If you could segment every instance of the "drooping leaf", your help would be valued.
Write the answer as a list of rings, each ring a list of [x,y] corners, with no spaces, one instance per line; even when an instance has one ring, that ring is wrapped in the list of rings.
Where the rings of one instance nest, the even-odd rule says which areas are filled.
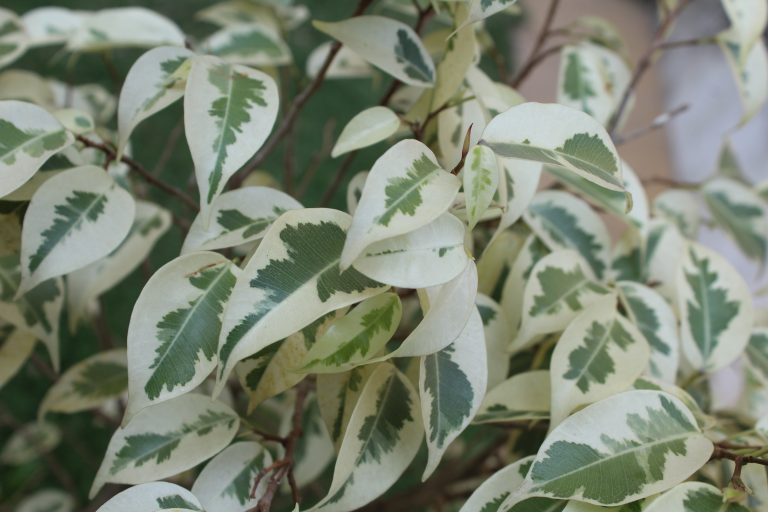
[[[141,484],[131,487],[117,494],[99,508],[96,512],[134,512],[138,510],[164,510],[178,507],[182,507],[187,510],[203,511],[203,507],[195,496],[188,490],[176,484],[161,481]]]
[[[524,217],[527,223],[551,250],[564,249],[571,249],[579,253],[589,265],[593,275],[599,280],[604,279],[609,262],[610,237],[603,221],[586,203],[567,193],[560,191],[545,191],[538,194],[529,206]]]
[[[256,21],[246,23],[237,19],[237,23],[225,25],[219,30],[212,34],[200,44],[205,53],[217,56],[229,62],[257,67],[266,66],[276,66],[290,64],[292,60],[291,51],[277,30],[267,24]]]
[[[674,383],[676,380],[679,362],[680,342],[677,324],[677,319],[671,307],[664,298],[652,289],[639,283],[626,281],[618,283],[619,297],[628,317],[637,327],[648,343],[651,349],[650,362],[646,372],[653,377],[668,383]]]
[[[223,256],[209,252],[198,252],[176,258],[159,269],[148,281],[137,300],[132,313],[127,336],[129,396],[125,422],[143,408],[186,393],[200,384],[216,366],[218,342],[224,309],[240,270]]]
[[[266,489],[267,479],[263,479],[252,498],[251,493],[254,480],[259,471],[269,466],[272,462],[272,456],[263,446],[255,442],[239,442],[231,445],[211,460],[200,473],[194,483],[191,490],[206,510],[226,512],[241,512],[251,509],[256,505]]]
[[[212,202],[223,190],[228,180],[262,145],[272,129],[278,110],[278,96],[276,84],[270,76],[260,71],[240,65],[233,65],[213,56],[195,56],[187,81],[184,99],[184,114],[185,132],[195,167],[201,202],[201,215],[210,220],[210,210]]]
[[[489,207],[497,190],[500,173],[496,157],[492,150],[485,146],[475,146],[468,153],[462,174],[468,221],[470,229],[474,227],[482,215]]]
[[[51,156],[72,144],[74,137],[68,133],[57,119],[40,107],[26,102],[8,100],[0,102],[0,197],[5,196],[16,190],[29,180]],[[2,60],[2,41],[0,37],[0,60]],[[2,11],[0,11],[0,20],[2,20]]]
[[[572,499],[603,506],[618,506],[664,491],[685,480],[708,461],[714,446],[700,431],[692,414],[681,401],[671,395],[655,391],[626,391],[587,407],[568,418],[549,435],[540,448],[523,485],[508,498],[502,509],[508,511],[510,506],[532,496]]]
[[[465,246],[466,229],[464,224],[450,213],[444,213],[428,224],[408,233],[385,239],[367,246],[353,263],[353,267],[365,275],[380,282],[394,286],[410,288],[422,288],[440,285],[453,279],[465,269],[469,258]]]
[[[487,380],[487,369],[485,343],[481,317],[478,312],[473,312],[467,324],[457,339],[440,351],[421,357],[420,365],[419,391],[428,451],[428,461],[421,480],[426,480],[436,469],[450,443],[454,441],[469,424],[480,406],[486,390]]]
[[[136,60],[127,75],[120,94],[118,108],[118,151],[122,153],[134,128],[144,120],[172,104],[183,96],[187,75],[189,71],[190,59],[194,54],[185,48],[169,46],[151,49]]]
[[[215,198],[211,205],[210,222],[201,214],[196,217],[184,241],[182,254],[197,250],[216,250],[240,245],[260,239],[274,220],[286,211],[301,208],[301,204],[290,196],[273,188],[265,187],[245,187],[226,192]]]
[[[320,411],[336,450],[338,451],[354,409],[358,402],[367,380],[379,366],[373,365],[364,365],[344,373],[332,374],[318,374],[317,379],[317,394]]]
[[[435,80],[435,71],[433,62],[418,36],[410,27],[399,21],[381,16],[368,16],[359,16],[338,22],[329,23],[315,20],[313,24],[317,29],[336,39],[372,64],[406,84],[423,87],[433,85]]]
[[[530,277],[525,287],[523,299],[523,315],[520,329],[512,343],[516,350],[524,348],[531,340],[540,335],[559,331],[563,329],[583,310],[608,292],[606,288],[590,279],[588,272],[582,259],[575,251],[563,250],[553,253],[539,260],[530,272]]]
[[[749,340],[753,321],[753,311],[751,295],[748,287],[741,276],[721,255],[691,242],[686,249],[677,275],[678,293],[678,306],[681,322],[682,348],[687,360],[697,370],[710,372],[729,365],[743,352]]]
[[[346,315],[333,321],[305,356],[301,371],[314,373],[339,372],[351,369],[378,354],[384,347],[399,326],[402,310],[400,299],[395,293],[385,293],[364,301]]]
[[[388,138],[397,131],[401,123],[397,115],[387,107],[379,106],[374,106],[356,114],[344,127],[338,139],[331,152],[331,156],[335,158],[346,153],[375,144]]]
[[[614,145],[601,125],[589,115],[561,105],[533,103],[525,103],[509,109],[491,120],[483,133],[481,144],[489,146],[498,156],[534,161],[549,165],[562,167],[604,187],[615,190],[623,190],[620,161]]]
[[[636,327],[616,312],[616,296],[609,295],[591,305],[578,315],[566,328],[555,347],[550,365],[552,400],[550,428],[560,424],[572,411],[630,388],[633,383],[643,372],[649,361],[650,351],[648,343]]]
[[[128,382],[128,375],[126,361],[126,353],[124,349],[115,349],[98,353],[69,368],[49,389],[40,405],[38,412],[38,416],[42,421],[48,412],[67,413],[74,413],[99,407],[109,400],[118,398],[123,395],[127,388]]]
[[[352,510],[363,506],[382,494],[397,480],[413,459],[422,440],[423,432],[421,425],[417,394],[408,379],[390,364],[384,363],[377,368],[367,381],[347,426],[334,471],[333,479],[327,496],[309,510],[318,512],[325,510]]]
[[[650,502],[648,506],[644,508],[644,512],[664,512],[673,510],[683,512],[749,512],[749,509],[737,503],[727,503],[720,489],[709,484],[698,482],[685,482],[673,488]]]
[[[304,327],[328,312],[347,306],[383,292],[386,288],[352,268],[341,271],[340,264],[342,249],[351,219],[346,213],[328,209],[306,209],[286,212],[275,221],[239,278],[225,313],[219,344],[219,356],[218,391],[236,363]]]
[[[71,51],[84,52],[96,52],[114,48],[133,47],[149,48],[166,45],[171,46],[183,47],[185,43],[185,37],[179,27],[169,19],[149,9],[141,7],[120,7],[100,10],[88,16],[73,34],[67,39],[67,49]]]
[[[474,420],[475,423],[502,423],[523,420],[535,420],[546,419],[550,417],[551,395],[550,375],[548,370],[535,370],[518,374],[502,382],[488,391]]]
[[[702,189],[704,199],[714,219],[735,241],[743,253],[763,265],[768,255],[768,213],[764,201],[748,187],[734,180],[726,178],[718,178],[707,183]]]
[[[459,179],[439,167],[432,152],[421,142],[409,139],[399,142],[383,154],[372,167],[365,184],[342,254],[342,267],[348,267],[365,248],[375,242],[411,232],[429,223],[445,212],[451,205],[460,185]]]
[[[118,429],[113,435],[90,492],[91,499],[105,483],[139,484],[168,477],[191,468],[214,455],[227,446],[237,432],[239,421],[238,415],[224,404],[198,394],[187,394],[141,410],[123,427]]]
[[[17,294],[30,290],[43,281],[80,269],[112,252],[125,238],[129,232],[135,216],[135,202],[131,195],[117,184],[104,170],[94,166],[83,166],[63,172],[45,182],[34,195],[25,216],[22,234],[21,263],[22,280]]]

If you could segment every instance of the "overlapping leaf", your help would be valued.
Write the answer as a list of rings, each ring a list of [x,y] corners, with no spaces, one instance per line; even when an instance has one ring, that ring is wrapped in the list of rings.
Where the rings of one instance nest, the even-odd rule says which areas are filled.
[[[538,420],[550,418],[551,396],[550,373],[546,370],[535,370],[515,375],[497,385],[488,391],[475,418],[475,423],[502,423],[523,420]]]
[[[212,34],[201,43],[201,47],[205,53],[217,56],[229,62],[257,67],[262,66],[275,66],[289,64],[292,60],[291,51],[276,29],[266,23],[252,22],[245,22],[237,19],[235,23],[225,25],[219,30]]]
[[[27,331],[15,327],[9,324],[0,324],[0,390],[11,379],[13,378],[26,361],[31,354],[37,341],[34,335]]]
[[[469,228],[472,229],[490,205],[497,191],[500,173],[496,157],[492,150],[485,146],[475,146],[468,153],[462,174]]]
[[[203,511],[203,507],[195,496],[190,491],[176,484],[161,481],[141,484],[129,488],[115,495],[100,507],[96,512],[134,512],[138,510],[161,510],[180,507],[186,510]]]
[[[38,512],[42,511],[49,512],[73,512],[75,509],[75,501],[73,497],[67,493],[58,489],[42,489],[24,499],[14,508],[15,512]]]
[[[89,51],[101,51],[113,48],[132,47],[138,47],[147,48],[165,45],[183,47],[185,42],[185,36],[175,23],[169,19],[149,9],[138,7],[120,7],[100,10],[87,17],[74,33],[67,39],[67,48],[72,51],[84,52]]]
[[[16,14],[9,10],[0,8],[0,68],[14,61],[26,51],[28,44],[28,40],[23,22]]]
[[[346,153],[375,144],[386,139],[395,133],[400,126],[400,120],[394,112],[385,106],[374,106],[358,113],[345,125],[338,139],[331,152],[331,156],[335,158]]]
[[[697,482],[686,482],[675,487],[653,500],[648,506],[644,508],[644,512],[664,512],[672,510],[684,512],[750,512],[748,508],[736,503],[728,503],[719,489],[709,484]]]
[[[354,409],[358,402],[361,394],[368,379],[377,368],[376,365],[361,366],[344,373],[332,374],[321,374],[317,376],[317,394],[320,411],[337,452],[339,448]]]
[[[487,355],[487,387],[490,389],[504,381],[509,373],[510,363],[510,356],[507,349],[511,334],[508,321],[499,304],[488,296],[478,293],[476,300],[476,305],[482,321]]]

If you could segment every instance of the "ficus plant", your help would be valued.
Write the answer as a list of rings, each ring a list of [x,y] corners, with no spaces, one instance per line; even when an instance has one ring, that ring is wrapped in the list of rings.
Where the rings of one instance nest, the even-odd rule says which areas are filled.
[[[664,50],[713,44],[722,48],[743,103],[743,126],[768,99],[768,58],[762,37],[768,15],[767,0],[722,0],[730,28],[687,41],[669,39],[675,20],[694,0],[660,0],[653,42],[635,65],[620,31],[592,12],[563,27],[553,23],[560,1],[552,0],[529,57],[514,67],[500,39],[526,20],[515,0],[315,2],[229,0],[203,6],[186,34],[171,18],[144,8],[121,7],[88,12],[48,6],[19,14],[0,8],[0,333],[0,509],[24,512],[286,511],[635,512],[767,512],[768,495],[768,322],[740,273],[720,253],[697,242],[700,224],[719,227],[759,266],[768,260],[768,185],[747,182],[727,141],[709,179],[695,184],[655,175],[642,180],[621,157],[620,144],[665,125],[680,109],[637,131],[624,129],[639,81]],[[556,104],[528,102],[515,90],[540,62],[560,56]],[[743,395],[725,407],[713,398],[727,367]],[[95,62],[94,82],[80,80],[79,65]],[[665,188],[652,199],[645,192],[651,183]],[[333,108],[317,110],[322,93]],[[32,71],[35,54],[48,56]]]

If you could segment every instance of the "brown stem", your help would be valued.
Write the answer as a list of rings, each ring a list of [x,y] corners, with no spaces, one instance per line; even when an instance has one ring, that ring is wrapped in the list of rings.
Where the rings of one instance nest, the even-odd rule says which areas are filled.
[[[461,152],[461,156],[459,161],[455,167],[450,171],[454,176],[459,174],[465,163],[466,157],[468,153],[470,145],[471,135],[473,124],[470,124],[465,135],[465,136]]]
[[[559,7],[560,0],[551,0],[544,22],[540,30],[531,52],[510,85],[516,89],[525,79],[541,60],[539,55],[550,33],[556,13]]]
[[[120,161],[124,163],[133,171],[140,175],[144,180],[168,194],[176,197],[182,201],[189,209],[196,211],[199,209],[196,201],[179,189],[157,178],[139,163],[135,160],[126,156],[121,156]],[[106,144],[93,141],[79,134],[76,139],[87,147],[98,149],[104,153],[108,160],[114,160],[116,156],[116,151]]]
[[[280,125],[275,132],[264,145],[239,172],[232,178],[231,183],[233,188],[240,186],[247,175],[254,169],[261,165],[291,129],[301,111],[309,99],[320,87],[333,61],[343,45],[338,41],[333,43],[326,58],[315,77],[304,90],[295,97]],[[375,0],[361,0],[351,17],[355,17],[361,15]]]
[[[617,136],[614,141],[617,146],[624,144],[630,141],[648,134],[667,125],[673,119],[689,110],[690,106],[689,104],[684,104],[675,108],[656,117],[649,125],[633,131],[625,135]]]
[[[669,12],[655,32],[652,42],[646,51],[641,57],[634,71],[629,83],[624,92],[618,107],[608,124],[607,131],[614,136],[618,125],[625,111],[629,104],[633,92],[637,87],[644,74],[650,69],[654,58],[674,25],[674,22],[683,10],[690,4],[691,0],[680,0],[673,10]]]

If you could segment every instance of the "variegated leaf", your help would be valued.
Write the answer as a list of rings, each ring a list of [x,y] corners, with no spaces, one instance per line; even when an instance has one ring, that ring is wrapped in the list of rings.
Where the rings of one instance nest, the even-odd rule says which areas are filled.
[[[491,203],[499,185],[499,178],[500,172],[496,157],[492,150],[485,146],[475,146],[468,153],[462,174],[469,228],[473,229]]]
[[[81,26],[88,15],[82,11],[73,11],[64,7],[40,7],[29,10],[22,15],[23,24],[31,47],[65,43],[70,36]]]
[[[758,327],[752,331],[746,350],[745,363],[752,369],[754,376],[758,378],[764,385],[768,385],[768,328]]]
[[[724,178],[718,178],[707,183],[702,189],[704,199],[714,219],[735,241],[745,255],[755,260],[760,264],[764,264],[768,255],[768,213],[764,201],[748,187],[732,179]]]
[[[287,212],[275,221],[239,278],[225,313],[219,344],[220,370],[218,374],[217,391],[221,389],[236,362],[256,353],[307,325],[328,312],[350,305],[383,292],[386,288],[352,268],[341,271],[340,264],[342,249],[352,219],[347,214],[331,209],[304,209]]]
[[[478,312],[473,312],[458,338],[440,351],[424,356],[420,360],[419,388],[422,416],[427,439],[428,457],[422,480],[426,480],[436,469],[450,443],[457,438],[473,419],[485,394],[487,383],[487,369],[485,343],[482,320]]]
[[[709,484],[698,482],[687,482],[678,485],[650,502],[648,506],[644,507],[643,512],[666,512],[670,511],[693,512],[749,512],[749,509],[737,503],[728,503],[719,489]]]
[[[198,394],[187,394],[141,410],[123,427],[118,429],[113,435],[90,492],[91,499],[105,483],[139,484],[168,477],[191,468],[211,457],[227,446],[235,435],[239,425],[239,416],[224,404]]]
[[[562,330],[583,310],[609,292],[606,288],[591,279],[585,264],[577,252],[567,250],[555,252],[539,260],[530,272],[530,278],[525,286],[522,309],[523,313],[520,329],[512,343],[516,351],[524,348],[537,336]]]
[[[381,16],[358,16],[356,17],[333,23],[318,21],[312,21],[315,28],[333,37],[375,66],[381,69],[406,84],[423,87],[433,85],[435,81],[435,68],[430,56],[423,46],[419,37],[410,27],[399,21]]]
[[[460,184],[459,179],[442,169],[436,162],[434,155],[428,147],[415,140],[410,139],[399,142],[383,154],[374,164],[368,176],[345,243],[342,255],[342,267],[347,268],[367,246],[382,240],[411,232],[429,223],[445,212],[452,204]]]
[[[0,68],[1,68],[11,63],[21,56],[26,50],[28,45],[28,38],[23,21],[14,13],[8,9],[0,8]]]
[[[26,183],[50,157],[73,143],[74,137],[68,133],[57,119],[41,107],[25,102],[8,100],[0,102],[0,197],[8,195]],[[0,53],[2,50],[2,42],[0,42]],[[0,21],[2,18],[2,11],[0,11]]]
[[[331,157],[335,158],[346,153],[372,145],[387,139],[395,133],[400,126],[401,122],[397,115],[387,107],[381,106],[375,106],[364,110],[355,115],[344,127],[338,139],[331,152]]]
[[[277,30],[266,23],[252,22],[245,22],[237,19],[235,23],[229,23],[216,32],[212,34],[201,43],[201,49],[205,53],[217,56],[229,62],[257,67],[286,65],[292,63],[292,57],[290,49]]]
[[[171,222],[171,215],[169,211],[149,202],[136,200],[136,216],[128,234],[118,247],[105,257],[67,276],[67,301],[70,330],[72,331],[88,307],[95,299],[118,284],[139,266],[147,258],[157,242],[169,229]]]
[[[134,128],[144,120],[172,104],[183,96],[191,57],[195,54],[186,48],[169,46],[155,48],[142,55],[133,65],[127,75],[120,94],[118,106],[118,152],[122,153]]]
[[[750,48],[744,46],[738,33],[732,29],[720,34],[717,39],[729,64],[737,86],[744,111],[741,121],[742,125],[749,121],[762,109],[768,99],[768,51],[762,39],[758,38]]]
[[[658,283],[655,289],[672,304],[676,304],[679,290],[677,283],[678,272],[686,251],[685,247],[687,242],[676,227],[663,219],[653,218],[650,223],[644,243],[640,248],[645,252],[641,254],[647,270],[646,281]]]
[[[482,131],[485,127],[487,113],[478,99],[472,99],[471,91],[465,91],[461,97],[461,103],[454,107],[444,109],[437,115],[438,145],[440,158],[439,162],[447,168],[451,168],[460,160],[464,137],[469,133],[469,146],[478,144]],[[418,90],[414,91],[418,94]]]
[[[487,355],[487,385],[489,389],[503,382],[509,373],[510,363],[510,355],[507,349],[511,335],[509,323],[499,304],[488,296],[478,293],[476,300],[476,305],[482,321]]]
[[[320,411],[336,450],[338,451],[352,414],[368,379],[379,366],[373,365],[365,365],[344,373],[332,374],[318,374],[317,379],[317,394]]]
[[[21,501],[14,509],[15,512],[75,512],[75,501],[73,497],[65,492],[57,489],[42,489]]]
[[[296,444],[295,452],[297,460],[294,469],[294,476],[299,487],[309,484],[325,473],[326,468],[335,460],[336,452],[323,418],[320,412],[316,396],[310,394],[305,401],[301,423],[302,435]],[[293,428],[293,408],[285,410],[279,430],[280,435],[288,436]]]
[[[677,319],[669,303],[660,295],[651,288],[636,282],[625,281],[618,283],[619,299],[632,323],[636,325],[650,346],[650,361],[646,373],[664,382],[674,384],[677,376],[680,354],[680,341],[678,332]]]
[[[266,489],[267,479],[263,479],[253,496],[251,492],[254,480],[257,474],[272,463],[272,456],[263,446],[255,442],[239,442],[231,445],[211,460],[200,473],[194,483],[191,490],[206,510],[224,512],[243,512],[256,506]]]
[[[640,390],[645,390],[662,391],[671,395],[679,399],[688,409],[693,415],[702,431],[713,427],[713,419],[704,412],[694,398],[687,392],[681,388],[675,385],[656,380],[647,376],[643,376],[636,380],[633,385],[633,389]]]
[[[394,334],[399,325],[402,314],[402,304],[397,294],[389,292],[363,301],[348,314],[333,321],[305,356],[301,371],[315,373],[336,373],[351,369],[378,355]]]
[[[497,230],[497,234],[516,223],[521,217],[533,199],[537,191],[543,166],[538,162],[507,158],[498,158],[499,165],[503,172],[499,184],[499,199],[502,199],[502,190],[507,199]]]
[[[459,512],[499,512],[506,498],[516,489],[522,485],[535,457],[531,456],[519,460],[503,468],[484,481],[472,494],[462,507]],[[511,508],[509,512],[561,512],[567,503],[563,501],[546,498],[532,498],[521,502]]]
[[[605,278],[609,262],[610,238],[607,228],[601,218],[583,201],[570,194],[560,191],[543,191],[536,196],[529,206],[524,217],[526,222],[551,250],[571,249],[579,253],[588,264],[593,274],[599,281]]]
[[[200,250],[214,250],[237,246],[260,239],[274,220],[286,211],[303,208],[301,204],[290,196],[278,190],[267,187],[246,187],[226,192],[215,198],[211,204],[210,223],[202,213],[196,216],[184,241],[182,253]]]
[[[518,0],[471,0],[469,20],[470,23],[481,21],[493,15],[501,12],[515,5]]]
[[[361,197],[364,186],[367,179],[368,173],[367,171],[361,171],[353,176],[348,185],[346,197],[347,207],[347,211],[352,215],[354,215]]]
[[[558,90],[558,103],[583,111],[596,119],[600,124],[605,125],[610,121],[619,105],[631,79],[631,73],[627,62],[618,54],[602,46],[588,42],[582,42],[578,44],[565,46],[562,51]]]
[[[135,203],[131,195],[117,184],[103,169],[93,166],[83,166],[59,174],[44,183],[34,195],[25,216],[22,233],[21,264],[22,278],[18,294],[28,291],[43,281],[80,269],[112,252],[126,237],[134,221]]]
[[[13,466],[21,466],[39,458],[51,451],[60,443],[62,435],[60,429],[52,423],[42,422],[31,422],[23,425],[15,429],[11,435],[6,441],[0,453],[0,463]]]
[[[677,278],[679,316],[681,320],[681,332],[683,353],[693,368],[702,371],[711,372],[729,365],[744,351],[749,339],[753,323],[753,310],[751,294],[747,285],[739,274],[723,257],[711,250],[691,242],[685,250]]]
[[[633,383],[644,371],[650,358],[649,344],[635,326],[616,311],[616,296],[610,295],[591,305],[578,315],[566,328],[555,347],[550,365],[552,400],[550,429],[561,423],[572,411],[630,388]]]
[[[344,315],[346,308],[342,308],[321,317],[279,343],[273,344],[237,364],[235,370],[241,385],[249,393],[248,410],[250,414],[258,405],[270,398],[290,389],[304,379],[305,373],[296,370],[304,363],[308,352],[334,321]]]
[[[34,349],[36,343],[36,339],[34,335],[27,331],[20,329],[9,324],[0,324],[0,390],[11,379],[13,378],[26,361]]]
[[[210,252],[198,252],[179,257],[164,265],[148,280],[134,306],[127,334],[129,394],[125,422],[144,407],[176,397],[197,387],[217,365],[217,348],[224,308],[240,273],[237,267],[221,255]]]
[[[96,512],[134,512],[147,510],[152,511],[165,510],[180,507],[186,510],[193,510],[202,512],[203,508],[196,496],[186,489],[176,484],[161,481],[141,484],[129,488],[117,494],[99,508]]]
[[[67,369],[48,391],[40,405],[38,412],[38,417],[43,420],[48,412],[61,413],[74,413],[99,407],[109,400],[118,398],[124,394],[127,388],[128,378],[125,349],[115,349],[98,353],[86,359]]]
[[[564,168],[609,189],[624,190],[619,156],[605,129],[595,119],[584,113],[561,105],[533,103],[525,103],[509,109],[491,120],[483,133],[481,144],[489,146],[499,156],[507,158],[518,158]]]
[[[0,317],[20,330],[28,332],[43,342],[47,349],[55,371],[59,370],[59,342],[60,320],[64,302],[64,283],[61,278],[46,280],[20,296],[17,294],[21,277],[19,254],[11,254],[0,257]]]
[[[326,78],[363,78],[372,75],[372,68],[365,60],[347,46],[342,46],[327,71]],[[327,42],[320,45],[311,52],[308,57],[306,63],[306,72],[307,76],[314,79],[323,65],[333,44],[332,42]]]
[[[185,43],[185,36],[175,23],[169,19],[149,9],[138,7],[121,7],[100,10],[87,17],[74,33],[68,38],[67,48],[72,51],[82,52],[91,51],[101,51],[114,48],[131,47],[138,47],[147,48],[165,45],[183,47]]]
[[[469,257],[465,248],[466,229],[463,223],[450,213],[444,213],[431,222],[413,231],[377,242],[366,247],[353,263],[353,267],[368,277],[389,285],[408,288],[422,288],[440,285],[452,280],[466,268]]]
[[[384,357],[408,357],[428,355],[443,349],[458,338],[470,319],[472,315],[476,313],[475,301],[477,289],[477,272],[474,262],[470,261],[462,273],[449,282],[441,286],[424,289],[421,293],[422,307],[424,311],[423,319],[411,332],[395,351]]]
[[[476,63],[478,47],[476,34],[474,28],[465,26],[469,16],[469,6],[465,3],[457,3],[451,10],[453,25],[457,29],[443,42],[444,50],[441,59],[437,67],[435,86],[431,93],[431,97],[429,101],[429,111],[433,112],[442,107],[453,98],[462,85],[467,75],[468,70]]]
[[[206,219],[210,218],[211,203],[223,190],[228,180],[262,145],[271,131],[278,112],[278,95],[276,83],[268,74],[240,65],[232,65],[214,56],[196,56],[192,61],[184,97],[184,114],[185,132],[192,156],[200,194],[202,214]]]
[[[417,394],[407,377],[389,363],[380,364],[367,381],[347,426],[334,471],[333,479],[327,496],[314,506],[310,511],[352,510],[363,506],[382,494],[400,477],[415,456],[423,436]]]
[[[728,17],[731,24],[731,30],[740,47],[742,48],[742,59],[746,58],[756,41],[761,38],[766,28],[768,21],[768,6],[763,0],[721,0],[722,5]],[[744,63],[743,59],[740,64]]]
[[[488,391],[474,420],[475,423],[503,423],[524,420],[540,420],[549,418],[550,414],[551,395],[550,374],[548,370],[535,370],[515,375],[497,385]]]
[[[629,391],[613,396],[579,411],[560,424],[547,438],[541,446],[524,483],[507,499],[501,510],[510,510],[511,506],[533,496],[569,499],[605,506],[618,506],[664,491],[685,480],[708,461],[713,450],[713,444],[700,431],[693,416],[683,403],[671,395],[654,391]]]

